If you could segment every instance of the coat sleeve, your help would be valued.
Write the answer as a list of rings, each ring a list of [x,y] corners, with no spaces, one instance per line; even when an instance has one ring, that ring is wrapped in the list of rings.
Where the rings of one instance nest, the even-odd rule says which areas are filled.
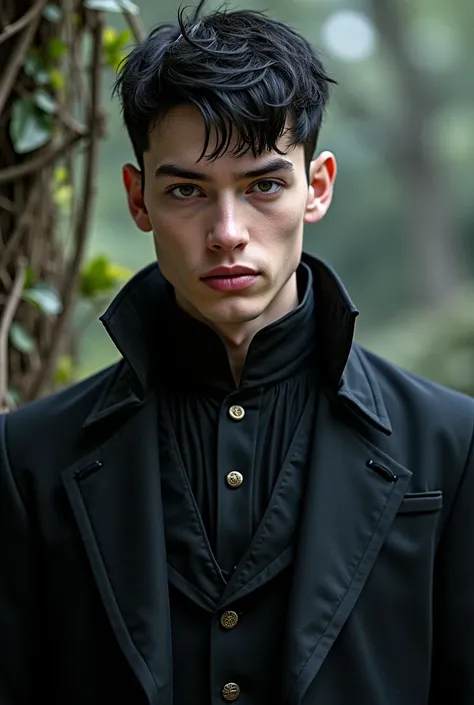
[[[8,415],[0,415],[0,704],[5,705],[30,705],[39,697],[34,692],[34,677],[33,673],[34,657],[34,604],[33,559],[28,518],[24,503],[12,473],[8,455],[6,426]]]
[[[474,438],[471,437],[470,447],[464,469],[439,547],[434,579],[433,612],[434,625],[433,640],[432,685],[429,705],[444,705],[451,703],[458,705],[473,705],[474,701]]]

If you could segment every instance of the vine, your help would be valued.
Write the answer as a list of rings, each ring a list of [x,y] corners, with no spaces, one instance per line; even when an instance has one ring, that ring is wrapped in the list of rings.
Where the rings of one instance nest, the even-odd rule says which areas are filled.
[[[106,115],[102,101],[102,79],[105,70],[115,70],[131,40],[139,42],[144,38],[137,5],[128,0],[58,0],[55,4],[38,0],[31,5],[27,0],[4,0],[0,14],[0,85],[0,410],[6,411],[36,398],[74,380],[76,340],[71,325],[71,317],[78,299],[86,300],[94,311],[103,297],[120,284],[130,273],[102,256],[84,262],[96,192],[97,164],[100,142],[106,131]],[[122,32],[106,25],[107,12],[121,13],[127,27]]]

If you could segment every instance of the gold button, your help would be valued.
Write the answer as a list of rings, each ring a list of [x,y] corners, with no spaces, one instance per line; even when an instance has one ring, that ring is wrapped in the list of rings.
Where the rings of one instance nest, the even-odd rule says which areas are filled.
[[[234,405],[229,408],[229,417],[235,421],[239,421],[243,419],[245,415],[245,411],[243,407],[239,405]]]
[[[240,694],[240,688],[237,684],[233,683],[228,683],[222,687],[222,694],[223,698],[227,701],[235,701],[239,698]]]
[[[232,629],[238,624],[239,618],[237,613],[233,611],[225,611],[221,616],[220,621],[222,626],[226,629]]]
[[[226,477],[226,481],[229,487],[234,488],[240,487],[242,485],[243,481],[243,475],[239,472],[235,471],[231,471]]]

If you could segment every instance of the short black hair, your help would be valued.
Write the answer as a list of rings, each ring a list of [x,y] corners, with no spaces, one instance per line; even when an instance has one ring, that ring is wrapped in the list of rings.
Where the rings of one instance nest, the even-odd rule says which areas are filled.
[[[139,166],[143,171],[143,153],[148,149],[150,131],[174,107],[184,104],[196,106],[203,118],[205,126],[205,142],[201,156],[211,160],[218,158],[234,144],[232,152],[238,156],[250,150],[255,157],[268,150],[278,151],[276,143],[290,125],[290,146],[303,144],[307,168],[313,156],[329,95],[330,84],[337,82],[329,77],[315,49],[295,30],[257,11],[215,11],[200,18],[203,0],[190,18],[182,8],[178,11],[177,24],[162,24],[153,29],[143,42],[134,48],[121,64],[113,91],[120,99],[123,117]],[[208,153],[211,134],[217,137],[214,148]]]

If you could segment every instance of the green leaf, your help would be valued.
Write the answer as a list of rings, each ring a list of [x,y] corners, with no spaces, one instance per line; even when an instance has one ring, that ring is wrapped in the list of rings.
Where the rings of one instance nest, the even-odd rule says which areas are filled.
[[[37,72],[34,76],[35,81],[37,85],[42,86],[48,85],[51,81],[49,72],[45,69],[41,69],[37,71]]]
[[[32,267],[27,267],[25,275],[25,285],[24,285],[26,289],[31,288],[36,280],[36,274]]]
[[[52,87],[59,92],[63,91],[65,87],[65,76],[63,72],[58,69],[51,69],[48,74],[48,79]]]
[[[139,15],[139,7],[130,0],[85,0],[83,5],[87,8],[92,10],[108,12],[121,12],[125,11],[133,15]]]
[[[62,303],[58,293],[54,286],[48,282],[41,282],[23,292],[23,299],[38,308],[44,313],[48,315],[58,315],[62,310]]]
[[[15,150],[17,154],[24,154],[33,151],[46,144],[50,139],[52,135],[52,127],[47,117],[39,112],[34,102],[29,98],[16,100],[12,108],[12,116],[10,126],[10,134]]]
[[[71,212],[71,206],[73,195],[73,190],[71,184],[61,184],[56,187],[53,192],[53,200],[55,204],[63,213],[67,214]]]
[[[9,388],[6,394],[6,398],[7,404],[10,409],[17,408],[21,401],[21,395],[20,391],[16,388]]]
[[[43,8],[42,16],[47,20],[53,23],[58,23],[62,18],[63,14],[62,9],[58,6],[54,4],[48,4]]]
[[[66,385],[72,382],[76,371],[74,362],[71,356],[67,355],[62,355],[58,360],[54,376],[55,382],[60,385]]]
[[[54,61],[60,58],[65,54],[67,50],[67,44],[58,37],[54,37],[50,39],[47,45],[47,50],[48,56],[51,61]]]
[[[39,64],[37,56],[30,54],[26,59],[23,67],[26,74],[31,77],[35,77],[35,75],[39,70]]]
[[[13,322],[10,327],[9,332],[10,343],[19,351],[26,354],[33,352],[36,347],[35,341],[27,330],[21,323]]]
[[[105,255],[97,255],[86,264],[82,270],[79,288],[82,298],[90,298],[107,293],[113,290],[124,281],[130,278],[132,272],[128,268],[122,267],[113,263]]]
[[[55,114],[58,108],[58,105],[54,98],[50,94],[43,90],[39,89],[34,93],[34,101],[36,106],[45,113],[50,114]]]
[[[45,69],[40,58],[37,50],[34,47],[29,53],[26,59],[23,67],[26,74],[35,80],[37,85],[47,85],[50,81],[49,73]]]

